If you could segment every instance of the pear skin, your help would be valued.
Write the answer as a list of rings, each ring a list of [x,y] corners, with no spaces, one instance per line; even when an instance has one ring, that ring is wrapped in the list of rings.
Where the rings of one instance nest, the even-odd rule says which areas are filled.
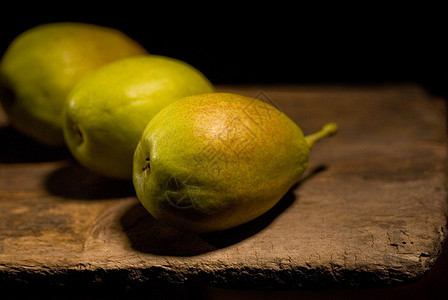
[[[336,133],[337,127],[334,123],[327,124],[319,133],[305,137],[300,127],[286,115],[271,105],[260,100],[231,93],[209,93],[185,98],[169,105],[157,114],[147,125],[136,148],[133,165],[133,181],[138,198],[146,209],[160,221],[187,232],[204,233],[223,230],[238,226],[256,218],[273,207],[301,177],[307,167],[310,150],[316,141]]]
[[[62,110],[68,94],[79,81],[97,69],[113,61],[128,57],[147,54],[146,50],[138,43],[119,30],[92,24],[71,22],[56,22],[36,26],[27,30],[16,37],[7,48],[0,61],[0,99],[1,105],[8,117],[10,124],[23,134],[45,145],[60,147],[65,146],[62,130]]]
[[[114,61],[92,73],[81,81],[71,92],[68,97],[62,113],[63,121],[62,127],[67,147],[79,163],[93,172],[112,178],[131,181],[132,175],[133,155],[140,137],[147,124],[162,108],[179,99],[197,94],[214,92],[214,86],[200,71],[185,62],[173,58],[156,55],[141,55]]]

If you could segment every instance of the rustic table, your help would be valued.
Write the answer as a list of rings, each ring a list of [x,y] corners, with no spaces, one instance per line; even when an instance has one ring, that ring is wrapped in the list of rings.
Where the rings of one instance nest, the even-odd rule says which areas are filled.
[[[441,253],[446,234],[446,161],[447,157],[446,104],[443,99],[431,95],[417,85],[340,86],[247,85],[241,86],[219,86],[217,90],[257,97],[278,107],[299,124],[305,133],[314,132],[329,120],[338,123],[340,129],[337,135],[316,145],[311,154],[309,168],[302,181],[296,186],[270,211],[256,220],[228,231],[200,236],[182,233],[162,225],[149,215],[137,200],[131,183],[111,180],[88,172],[74,161],[66,149],[54,149],[41,146],[16,133],[8,124],[5,116],[0,114],[0,286],[15,289],[29,287],[79,290],[83,288],[132,289],[176,284],[180,286],[194,282],[225,289],[321,289],[372,288],[404,285],[419,281],[433,267]]]

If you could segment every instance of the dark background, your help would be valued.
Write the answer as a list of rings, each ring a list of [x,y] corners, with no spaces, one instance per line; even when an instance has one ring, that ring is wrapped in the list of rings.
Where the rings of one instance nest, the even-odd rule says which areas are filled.
[[[120,3],[115,8],[108,4],[109,11],[100,6],[94,11],[87,5],[67,3],[63,10],[54,5],[45,10],[40,6],[33,8],[29,6],[3,9],[0,27],[0,52],[4,51],[12,39],[25,30],[42,23],[64,21],[75,21],[92,23],[117,28],[141,43],[150,53],[170,56],[186,61],[200,70],[215,84],[280,83],[306,84],[339,83],[358,84],[392,82],[418,82],[437,93],[445,95],[448,77],[446,40],[448,35],[446,18],[441,7],[426,7],[421,4],[394,7],[390,5],[333,7],[322,4],[312,8],[301,5],[287,6],[276,4],[249,6],[245,9],[239,5],[229,3],[194,7],[178,7],[178,4],[170,3],[165,7],[155,6],[153,2],[142,2],[138,4]],[[25,7],[30,14],[23,15]]]

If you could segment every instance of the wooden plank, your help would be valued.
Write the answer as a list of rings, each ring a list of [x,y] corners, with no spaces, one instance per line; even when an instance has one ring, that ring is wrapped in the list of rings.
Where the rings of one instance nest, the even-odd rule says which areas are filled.
[[[67,151],[45,148],[21,136],[8,126],[4,114],[0,119],[0,284],[17,287],[35,282],[42,286],[96,286],[133,287],[172,283],[184,284],[197,280],[217,287],[236,288],[314,288],[392,286],[418,280],[434,265],[446,236],[446,106],[444,101],[428,94],[418,86],[404,85],[355,87],[345,86],[260,86],[220,86],[219,90],[253,96],[272,103],[296,121],[306,133],[315,131],[328,121],[338,122],[340,129],[338,135],[317,144],[311,154],[309,168],[301,183],[293,188],[273,209],[256,220],[229,231],[199,236],[181,233],[159,223],[147,213],[137,200],[131,183],[109,180],[88,172],[73,161]]]

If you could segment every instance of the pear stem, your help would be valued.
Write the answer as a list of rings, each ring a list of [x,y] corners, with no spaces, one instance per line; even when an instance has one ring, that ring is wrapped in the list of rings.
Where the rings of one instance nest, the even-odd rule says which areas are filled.
[[[306,136],[305,139],[309,147],[312,148],[316,142],[324,138],[329,137],[333,135],[337,132],[338,128],[338,126],[334,123],[328,123],[323,126],[321,130],[315,133]]]

